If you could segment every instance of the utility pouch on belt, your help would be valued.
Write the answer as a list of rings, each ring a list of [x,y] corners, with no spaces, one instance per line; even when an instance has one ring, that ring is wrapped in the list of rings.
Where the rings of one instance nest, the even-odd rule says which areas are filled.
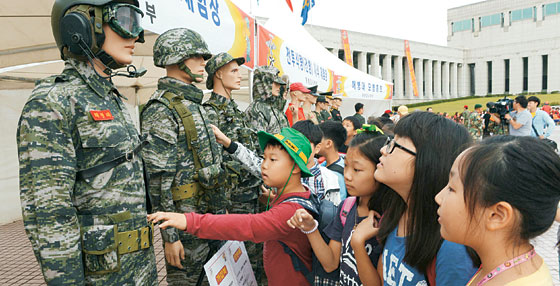
[[[203,188],[208,189],[213,189],[223,184],[226,178],[225,172],[222,169],[220,164],[212,164],[212,165],[202,168],[197,171],[198,182]]]
[[[143,227],[127,231],[118,232],[118,227],[116,223],[123,222],[131,218],[130,212],[123,212],[112,215],[89,215],[79,216],[81,227],[81,239],[85,273],[91,275],[101,275],[119,271],[121,267],[120,258],[121,255],[137,251],[151,247],[153,244],[153,227],[151,224]],[[115,224],[82,225],[93,222],[108,223],[115,223]]]

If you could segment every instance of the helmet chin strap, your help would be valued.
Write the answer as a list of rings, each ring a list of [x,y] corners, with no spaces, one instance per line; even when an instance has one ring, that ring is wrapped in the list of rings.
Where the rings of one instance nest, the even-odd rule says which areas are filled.
[[[184,63],[184,61],[183,61],[178,64],[178,68],[185,73],[190,76],[194,83],[199,81],[196,79],[200,79],[202,81],[204,77],[203,75],[193,74],[189,67],[187,67]]]
[[[115,76],[123,76],[131,78],[137,78],[142,76],[148,71],[144,68],[137,69],[134,65],[127,65],[127,72],[113,72],[112,69],[115,68],[120,68],[125,66],[114,61],[113,57],[108,54],[102,50],[95,55],[93,52],[85,42],[81,34],[75,33],[77,34],[72,35],[72,41],[78,45],[82,50],[85,55],[92,66],[96,74],[100,77],[106,79],[110,79]],[[102,65],[103,71],[107,76],[103,76],[99,74],[95,68],[95,67],[98,62]],[[100,61],[95,63],[94,59],[98,59]]]
[[[232,99],[232,97],[231,93],[232,93],[231,89],[226,88],[221,78],[219,78],[216,75],[216,79],[217,77],[227,95],[230,100]]]

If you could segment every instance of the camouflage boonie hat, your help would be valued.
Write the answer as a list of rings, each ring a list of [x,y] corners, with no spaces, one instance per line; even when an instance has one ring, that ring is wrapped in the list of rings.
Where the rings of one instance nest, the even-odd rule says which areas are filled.
[[[167,31],[160,35],[156,40],[153,49],[153,55],[154,65],[162,68],[166,66],[177,64],[193,56],[201,55],[206,60],[210,59],[212,55],[206,43],[200,34],[187,28],[175,28]]]
[[[235,60],[240,67],[245,62],[245,58],[241,57],[237,58],[233,58],[230,54],[224,52],[216,55],[211,58],[206,64],[205,69],[208,75],[206,86],[209,90],[213,88],[213,77],[216,71],[227,64]]]

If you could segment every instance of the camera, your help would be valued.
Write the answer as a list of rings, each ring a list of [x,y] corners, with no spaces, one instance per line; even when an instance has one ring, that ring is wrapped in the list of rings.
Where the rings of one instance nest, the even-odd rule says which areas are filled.
[[[512,111],[513,111],[513,104],[514,100],[505,97],[502,99],[497,100],[499,101],[493,102],[489,102],[485,105],[489,108],[489,113],[499,114],[502,120],[504,116]]]

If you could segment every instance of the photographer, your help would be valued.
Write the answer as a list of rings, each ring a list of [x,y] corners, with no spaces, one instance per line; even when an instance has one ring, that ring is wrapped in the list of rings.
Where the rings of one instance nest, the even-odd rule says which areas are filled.
[[[513,103],[513,111],[503,117],[509,124],[509,134],[515,136],[530,136],[532,127],[532,118],[531,114],[527,109],[528,101],[525,96],[521,95],[521,96],[516,97]],[[492,114],[492,118],[497,124],[501,123],[500,118]]]

